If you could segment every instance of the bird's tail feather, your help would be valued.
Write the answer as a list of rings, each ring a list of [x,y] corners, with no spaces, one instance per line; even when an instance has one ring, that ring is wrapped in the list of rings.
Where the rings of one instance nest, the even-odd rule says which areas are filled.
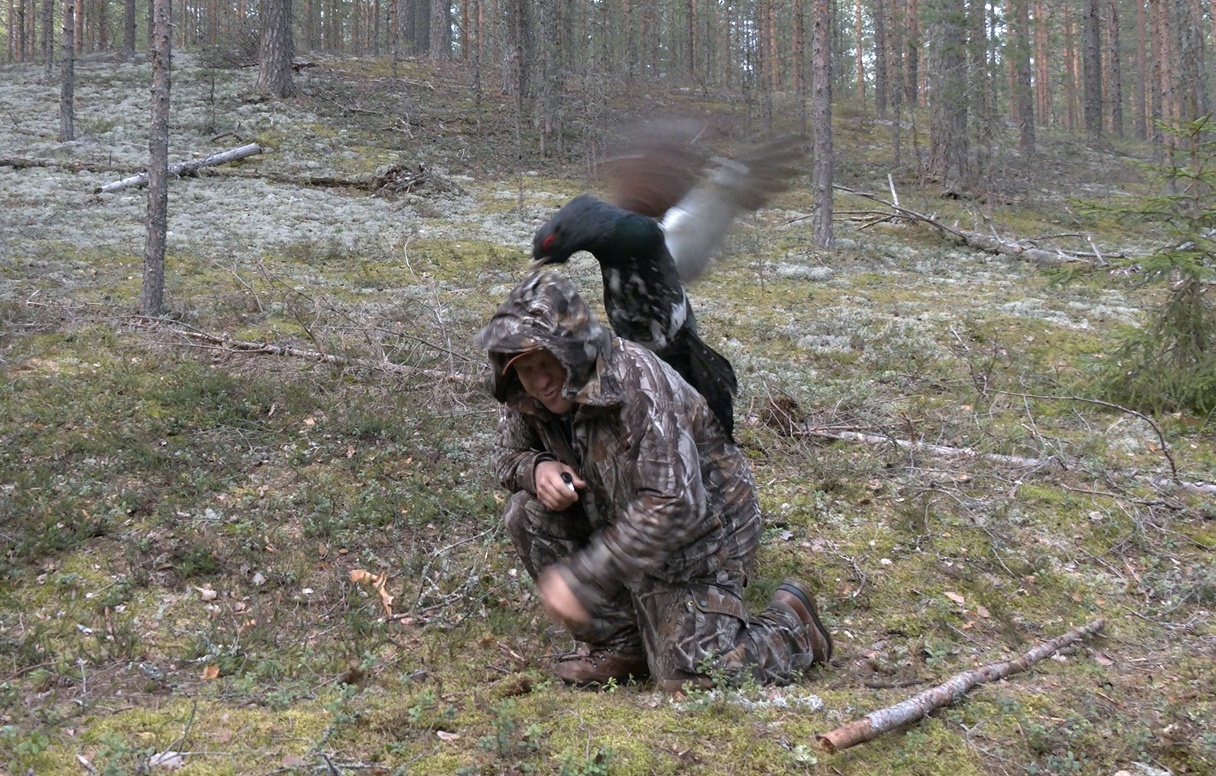
[[[699,338],[695,333],[685,330],[685,338],[688,355],[685,378],[705,398],[710,409],[723,428],[728,438],[733,440],[733,398],[737,390],[737,379],[729,361]]]

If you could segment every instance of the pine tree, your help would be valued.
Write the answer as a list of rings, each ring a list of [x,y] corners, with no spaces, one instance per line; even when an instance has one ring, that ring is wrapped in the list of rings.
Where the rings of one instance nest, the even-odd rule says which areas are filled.
[[[1175,136],[1177,150],[1170,165],[1161,169],[1162,193],[1140,199],[1127,208],[1114,208],[1090,204],[1086,209],[1123,219],[1158,224],[1169,234],[1169,243],[1148,255],[1120,262],[1121,267],[1137,270],[1130,274],[1141,286],[1167,286],[1166,300],[1151,312],[1146,323],[1119,344],[1099,376],[1099,386],[1108,399],[1145,411],[1156,412],[1186,409],[1202,414],[1216,413],[1216,306],[1212,291],[1216,268],[1216,121],[1210,116],[1161,128],[1162,133]]]

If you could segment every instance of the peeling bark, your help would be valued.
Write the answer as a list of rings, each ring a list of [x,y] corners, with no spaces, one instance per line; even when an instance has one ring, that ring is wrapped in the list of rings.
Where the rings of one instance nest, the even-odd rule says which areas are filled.
[[[192,173],[202,168],[236,161],[264,152],[263,148],[256,143],[252,143],[207,156],[203,158],[175,164],[168,166],[168,175],[180,175]],[[137,175],[96,188],[93,193],[110,193],[131,187],[147,185],[148,179],[148,172],[142,172]]]
[[[918,720],[937,709],[951,704],[973,687],[1025,671],[1033,664],[1056,653],[1061,649],[1095,633],[1103,627],[1104,620],[1099,619],[1074,629],[1053,640],[1039,644],[1016,660],[995,663],[960,673],[945,682],[897,704],[872,713],[827,733],[816,736],[820,748],[829,753],[836,753],[852,746],[871,740],[904,724]]]

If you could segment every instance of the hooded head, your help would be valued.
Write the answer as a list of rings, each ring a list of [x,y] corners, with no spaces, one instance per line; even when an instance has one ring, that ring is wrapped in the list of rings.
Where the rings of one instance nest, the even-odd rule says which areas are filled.
[[[523,388],[509,362],[520,354],[543,349],[553,354],[566,370],[567,378],[562,395],[572,401],[595,374],[597,359],[611,348],[611,336],[596,320],[590,309],[568,280],[551,273],[541,272],[532,275],[513,290],[475,340],[477,346],[487,351],[491,369],[491,390],[496,399],[503,401],[523,393]]]

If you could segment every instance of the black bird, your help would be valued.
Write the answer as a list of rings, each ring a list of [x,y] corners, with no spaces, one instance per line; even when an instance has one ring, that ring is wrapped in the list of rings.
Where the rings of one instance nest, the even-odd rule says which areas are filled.
[[[565,204],[536,234],[533,243],[533,266],[567,262],[574,253],[588,250],[599,262],[603,279],[605,311],[616,334],[653,350],[702,395],[727,434],[733,439],[733,397],[737,390],[737,380],[730,362],[699,338],[694,314],[682,284],[698,278],[739,214],[761,208],[773,194],[788,189],[797,170],[790,164],[801,156],[801,138],[785,138],[768,144],[747,155],[732,160],[718,159],[711,173],[700,177],[704,163],[685,127],[664,126],[638,144],[635,151],[609,162],[609,178],[615,183],[617,204],[611,204],[586,193]]]

